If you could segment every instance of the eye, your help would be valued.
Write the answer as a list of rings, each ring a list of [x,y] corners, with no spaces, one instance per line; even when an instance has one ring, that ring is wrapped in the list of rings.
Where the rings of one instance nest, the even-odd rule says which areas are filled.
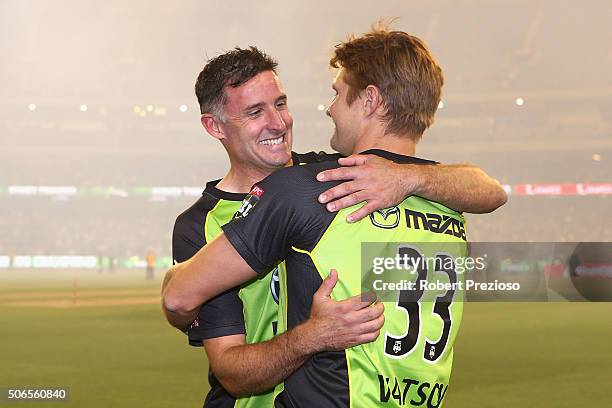
[[[258,108],[247,112],[247,115],[250,117],[257,117],[261,115],[262,111],[263,110]]]
[[[276,105],[278,109],[279,108],[283,108],[287,106],[287,100],[282,100],[278,101]]]

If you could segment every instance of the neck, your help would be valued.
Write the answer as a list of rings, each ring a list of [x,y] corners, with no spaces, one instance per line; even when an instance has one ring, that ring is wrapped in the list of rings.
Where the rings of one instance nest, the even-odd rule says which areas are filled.
[[[374,129],[366,129],[357,140],[352,153],[355,154],[371,149],[379,149],[402,155],[411,156],[415,156],[416,146],[415,138],[408,134],[384,133],[384,127],[378,126]]]
[[[217,188],[223,191],[234,193],[248,193],[251,189],[253,185],[267,177],[277,169],[265,169],[246,166],[230,158],[230,169],[223,179],[217,184]],[[285,166],[292,166],[292,160]]]

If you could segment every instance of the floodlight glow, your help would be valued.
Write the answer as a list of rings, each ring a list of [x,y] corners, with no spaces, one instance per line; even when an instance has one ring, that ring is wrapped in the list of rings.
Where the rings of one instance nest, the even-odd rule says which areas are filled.
[[[187,112],[188,108],[187,106],[183,104],[184,105],[180,105],[179,110],[184,113],[185,112]]]
[[[86,112],[88,110],[88,106],[84,104],[81,104],[79,108],[81,112]]]
[[[516,98],[515,102],[517,106],[522,106],[524,105],[524,101],[523,98],[519,98],[521,97],[517,98]]]
[[[155,107],[154,111],[154,115],[159,116],[165,116],[167,113],[167,109],[164,107]]]

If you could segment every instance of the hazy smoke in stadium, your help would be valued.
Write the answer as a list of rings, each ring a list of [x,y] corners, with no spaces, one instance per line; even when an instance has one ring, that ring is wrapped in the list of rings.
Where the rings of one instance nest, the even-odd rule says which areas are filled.
[[[425,39],[445,71],[443,98],[434,126],[424,136],[418,155],[445,162],[474,162],[512,188],[511,202],[493,215],[471,218],[469,234],[473,240],[612,240],[612,228],[601,220],[610,206],[609,187],[601,187],[603,193],[543,196],[519,195],[526,184],[573,185],[581,183],[612,183],[612,33],[609,1],[564,2],[550,1],[439,1],[434,3],[341,1],[324,4],[301,2],[238,2],[215,4],[192,0],[178,4],[160,1],[35,1],[7,0],[0,3],[1,90],[0,130],[0,255],[88,255],[143,256],[149,247],[161,254],[169,254],[171,227],[175,216],[191,202],[207,180],[222,176],[227,164],[223,148],[202,130],[192,84],[207,58],[236,46],[258,45],[276,58],[295,121],[295,151],[327,149],[332,125],[323,112],[332,94],[327,64],[332,47],[351,33],[363,33],[377,17],[399,17],[393,26]]]

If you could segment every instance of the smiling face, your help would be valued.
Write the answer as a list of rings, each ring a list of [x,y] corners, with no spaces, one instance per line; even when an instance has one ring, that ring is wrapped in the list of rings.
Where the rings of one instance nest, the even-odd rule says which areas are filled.
[[[287,104],[287,97],[278,78],[273,71],[263,71],[243,84],[235,88],[229,86],[225,88],[226,102],[223,108],[223,115],[225,119],[219,126],[225,136],[221,140],[228,152],[232,161],[264,171],[268,171],[283,167],[291,161],[292,133],[293,120]]]
[[[359,114],[359,103],[361,98],[359,97],[349,105],[347,101],[347,97],[350,89],[345,80],[345,69],[340,69],[332,83],[332,87],[336,93],[329,106],[326,113],[331,118],[334,123],[334,131],[330,143],[332,148],[342,154],[347,156],[353,153],[356,141],[360,134],[360,126],[362,122],[362,118]]]

